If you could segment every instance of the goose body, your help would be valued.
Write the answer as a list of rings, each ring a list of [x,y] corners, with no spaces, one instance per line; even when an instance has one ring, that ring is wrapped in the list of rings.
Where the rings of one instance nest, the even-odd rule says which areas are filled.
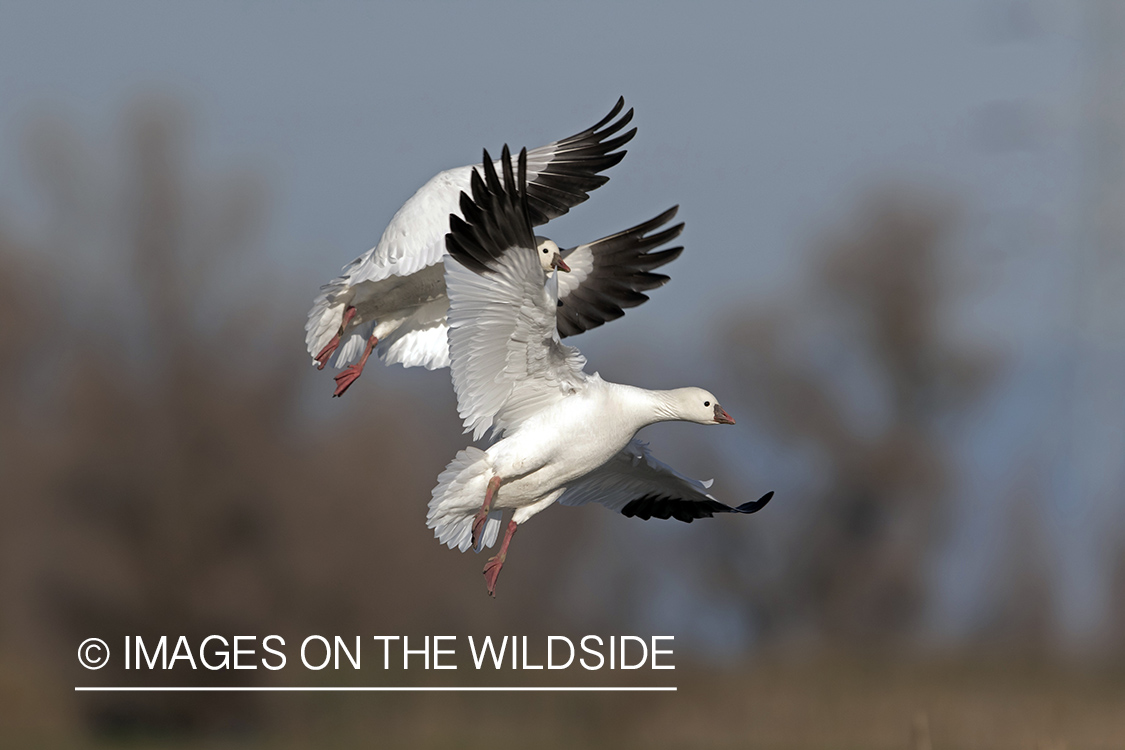
[[[625,447],[639,429],[656,420],[649,406],[652,394],[635,388],[605,381],[595,374],[587,377],[582,389],[533,415],[492,445],[485,453],[487,462],[496,476],[509,477],[496,497],[495,509],[517,509],[532,505],[554,490],[564,486],[602,465]],[[576,435],[585,435],[583,440],[572,439]]]
[[[428,525],[443,544],[463,550],[493,545],[498,537],[503,510],[514,511],[499,552],[485,567],[487,589],[491,595],[516,527],[555,502],[575,505],[596,500],[626,515],[691,520],[718,512],[753,513],[765,505],[770,496],[732,508],[706,494],[707,485],[682,475],[653,458],[634,435],[647,424],[674,420],[713,425],[735,423],[710,392],[699,388],[653,391],[611,382],[584,371],[585,360],[576,348],[561,344],[557,323],[559,275],[543,283],[528,213],[526,185],[526,152],[520,153],[518,177],[513,174],[511,158],[506,146],[500,161],[503,183],[486,151],[483,172],[471,178],[472,197],[461,197],[461,217],[451,217],[445,263],[449,308],[451,374],[465,428],[479,438],[490,432],[493,442],[486,450],[473,447],[460,451],[439,477],[429,506]]]

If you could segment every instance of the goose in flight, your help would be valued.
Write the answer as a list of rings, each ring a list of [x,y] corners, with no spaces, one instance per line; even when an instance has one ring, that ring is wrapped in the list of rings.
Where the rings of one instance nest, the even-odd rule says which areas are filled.
[[[321,288],[306,321],[306,348],[319,370],[332,360],[337,369],[335,396],[340,396],[360,375],[373,351],[386,362],[437,369],[449,365],[446,317],[448,307],[442,262],[450,215],[459,215],[459,195],[470,188],[470,175],[480,168],[471,165],[441,172],[425,184],[393,215],[377,246],[344,267],[341,275]],[[556,269],[570,273],[559,289],[559,333],[565,338],[622,316],[624,310],[648,300],[644,292],[665,284],[670,277],[652,271],[676,258],[683,247],[654,250],[680,236],[682,223],[661,230],[677,213],[676,206],[651,220],[599,240],[561,251],[554,241],[537,236],[536,245],[544,277]],[[618,134],[632,120],[632,108],[619,117],[625,102],[621,97],[612,111],[592,128],[528,152],[527,210],[533,226],[542,225],[587,199],[589,193],[610,179],[601,173],[618,163],[627,152],[619,149],[634,137],[637,128]]]
[[[634,434],[649,423],[678,420],[707,425],[735,424],[713,394],[700,388],[654,391],[608,382],[584,371],[585,359],[576,348],[560,343],[557,300],[561,283],[556,273],[545,284],[532,229],[527,150],[519,152],[517,177],[506,145],[500,160],[503,182],[486,150],[481,174],[471,174],[471,196],[461,195],[461,217],[451,216],[444,263],[450,307],[448,312],[450,366],[460,416],[475,440],[490,432],[494,442],[485,450],[471,447],[461,451],[439,476],[429,504],[428,525],[443,544],[461,549],[491,547],[497,539],[503,509],[514,510],[498,552],[485,566],[486,589],[491,596],[517,527],[555,502],[572,505],[595,501],[631,517],[672,518],[688,522],[718,513],[753,513],[764,507],[772,495],[731,508],[706,493],[709,484],[685,477],[653,457]]]

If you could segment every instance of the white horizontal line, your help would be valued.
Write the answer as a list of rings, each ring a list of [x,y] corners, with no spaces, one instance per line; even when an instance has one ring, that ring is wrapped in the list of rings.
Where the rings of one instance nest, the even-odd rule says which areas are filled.
[[[327,686],[308,687],[296,686],[262,687],[218,686],[213,687],[191,686],[170,687],[160,686],[134,686],[130,687],[114,686],[97,686],[93,687],[74,687],[75,692],[637,692],[678,691],[676,686],[649,687],[543,686],[434,686],[430,687],[408,686]]]

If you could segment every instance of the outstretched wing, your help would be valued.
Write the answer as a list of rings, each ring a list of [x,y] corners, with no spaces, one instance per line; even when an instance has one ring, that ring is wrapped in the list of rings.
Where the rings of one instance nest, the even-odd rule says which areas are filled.
[[[653,219],[610,236],[564,251],[563,258],[571,269],[570,273],[559,276],[558,330],[562,337],[575,335],[623,316],[625,308],[635,307],[649,299],[643,292],[662,286],[670,277],[651,271],[676,259],[683,251],[682,247],[667,248],[658,252],[649,252],[681,235],[684,227],[682,222],[661,231],[655,231],[676,216],[678,209],[677,205]]]
[[[698,518],[708,518],[717,513],[754,513],[763,508],[773,496],[772,491],[758,500],[733,507],[720,502],[706,492],[712,483],[688,478],[652,456],[645,442],[633,440],[616,456],[604,465],[568,487],[558,502],[567,506],[597,502],[628,517],[668,519],[672,518],[689,523]]]
[[[472,197],[461,196],[461,217],[449,216],[450,231],[445,240],[450,255],[445,260],[447,290],[450,302],[448,317],[451,372],[460,415],[476,440],[488,430],[505,431],[584,386],[586,376],[582,371],[585,361],[577,349],[560,344],[556,327],[557,287],[554,278],[545,285],[530,221],[526,183],[527,152],[523,149],[519,156],[518,178],[513,175],[510,153],[505,145],[500,162],[505,179],[502,183],[486,150],[483,167],[484,178],[474,171],[471,181]]]
[[[609,177],[599,174],[620,162],[627,152],[619,149],[630,141],[636,134],[635,127],[614,138],[633,118],[633,108],[615,120],[625,105],[622,96],[608,115],[591,128],[580,133],[529,151],[527,155],[527,187],[529,216],[533,226],[539,226],[566,213],[573,207],[588,199],[588,193],[608,181]]]
[[[617,137],[612,137],[632,120],[633,110],[615,120],[625,103],[622,97],[609,115],[591,128],[569,137],[538,148],[528,153],[527,189],[530,220],[535,227],[567,212],[572,207],[588,199],[588,193],[608,181],[608,176],[600,174],[623,159],[627,151],[617,150],[635,136],[635,128]],[[471,174],[481,168],[476,164],[440,172],[414,194],[396,213],[386,228],[377,246],[345,267],[342,275],[357,283],[363,281],[377,281],[391,275],[406,275],[440,261],[445,252],[444,237],[449,228],[449,215],[460,215],[460,194],[470,190]]]

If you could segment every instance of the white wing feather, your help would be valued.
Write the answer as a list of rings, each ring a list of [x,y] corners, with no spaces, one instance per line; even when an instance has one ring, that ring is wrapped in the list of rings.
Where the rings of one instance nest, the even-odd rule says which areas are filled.
[[[477,274],[450,257],[445,260],[447,290],[450,298],[449,323],[449,343],[452,377],[466,431],[472,430],[477,440],[490,428],[499,433],[516,426],[533,414],[577,391],[585,382],[584,359],[577,349],[560,344],[556,327],[557,285],[553,276],[544,286],[541,266],[534,248],[511,248],[504,253],[495,272]]]
[[[558,299],[564,299],[582,284],[593,270],[594,264],[594,256],[589,244],[579,246],[566,257],[566,262],[570,269],[569,273],[560,274],[558,281]]]
[[[405,367],[421,366],[432,370],[449,366],[448,329],[445,318],[449,302],[443,297],[420,308],[390,335],[379,343],[378,352],[386,364],[400,363]]]
[[[464,166],[439,173],[420,188],[393,216],[377,245],[343,269],[343,276],[351,286],[364,281],[378,281],[393,275],[406,276],[440,261],[445,252],[444,236],[448,231],[450,213],[460,216],[459,197],[461,192],[469,190],[472,166]]]

